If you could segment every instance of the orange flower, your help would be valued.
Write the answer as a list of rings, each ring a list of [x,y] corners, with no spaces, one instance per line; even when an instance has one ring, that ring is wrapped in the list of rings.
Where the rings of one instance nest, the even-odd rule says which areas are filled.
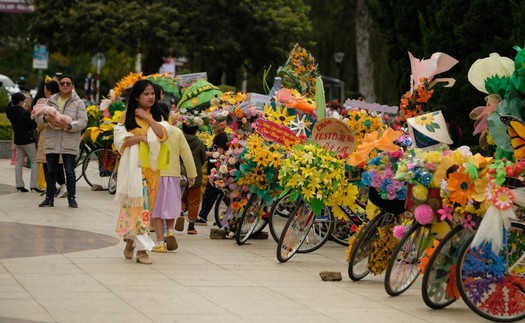
[[[429,90],[427,91],[424,87],[420,86],[419,86],[417,90],[418,92],[418,96],[416,100],[417,102],[424,103],[428,101],[431,97],[434,91],[435,90]]]
[[[146,226],[149,226],[150,222],[150,216],[149,211],[145,210],[141,213],[141,215],[143,224]]]
[[[458,203],[462,205],[466,205],[468,200],[472,198],[474,191],[474,186],[471,181],[469,175],[462,172],[456,172],[449,175],[449,179],[447,189],[451,192],[450,196],[450,200],[454,202]]]

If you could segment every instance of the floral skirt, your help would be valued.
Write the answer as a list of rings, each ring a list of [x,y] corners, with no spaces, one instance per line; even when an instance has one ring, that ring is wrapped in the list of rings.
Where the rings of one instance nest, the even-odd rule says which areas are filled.
[[[157,194],[160,176],[160,172],[158,170],[154,172],[148,168],[143,168],[142,171],[143,179],[142,183],[143,187],[143,203],[137,203],[136,199],[126,199],[122,200],[118,219],[116,229],[115,231],[122,237],[149,234],[149,229],[151,222],[151,215]]]

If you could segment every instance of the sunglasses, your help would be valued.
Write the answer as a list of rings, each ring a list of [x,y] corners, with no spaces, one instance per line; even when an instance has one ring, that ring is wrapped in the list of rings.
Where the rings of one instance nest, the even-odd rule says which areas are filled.
[[[60,85],[63,86],[70,86],[73,84],[70,82],[61,82]]]

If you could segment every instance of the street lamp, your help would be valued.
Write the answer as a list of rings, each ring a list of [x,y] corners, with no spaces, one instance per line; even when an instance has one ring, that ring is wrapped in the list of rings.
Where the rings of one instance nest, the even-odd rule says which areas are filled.
[[[345,53],[343,52],[336,52],[334,55],[334,59],[336,63],[336,77],[339,81],[340,75],[340,70],[341,64],[343,60]]]

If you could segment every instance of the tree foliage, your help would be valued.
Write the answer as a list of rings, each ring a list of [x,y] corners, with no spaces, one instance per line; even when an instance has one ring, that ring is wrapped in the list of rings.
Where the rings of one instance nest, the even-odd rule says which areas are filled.
[[[459,60],[459,63],[443,76],[456,78],[456,85],[451,88],[437,90],[429,103],[435,106],[441,104],[447,106],[450,111],[454,111],[453,120],[463,128],[464,144],[476,144],[471,135],[473,122],[467,117],[471,109],[484,103],[484,95],[476,90],[468,81],[467,74],[470,67],[475,60],[487,57],[491,52],[496,52],[503,56],[514,58],[515,52],[511,49],[515,45],[523,45],[525,38],[525,29],[523,25],[525,8],[515,1],[487,0],[458,1],[454,0],[429,0],[423,5],[417,1],[399,0],[367,0],[371,16],[378,26],[388,46],[388,58],[397,83],[396,88],[400,97],[403,92],[408,90],[410,77],[410,65],[406,51],[411,51],[417,58],[428,58],[433,52],[444,52]]]

